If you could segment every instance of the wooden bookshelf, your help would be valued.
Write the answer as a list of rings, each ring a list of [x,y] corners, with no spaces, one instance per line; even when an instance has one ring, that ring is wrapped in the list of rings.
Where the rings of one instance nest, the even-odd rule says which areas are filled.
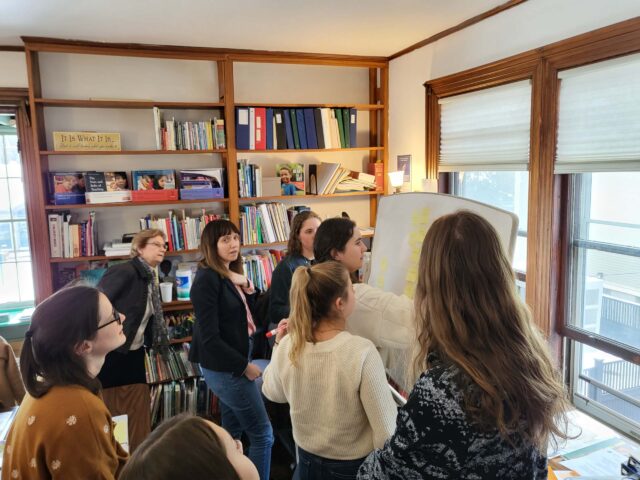
[[[170,302],[166,302],[162,304],[163,311],[167,312],[172,311],[189,310],[193,308],[191,301],[184,301],[177,300]]]
[[[261,157],[284,154],[289,158],[295,154],[312,154],[321,162],[324,155],[348,154],[355,161],[383,163],[386,182],[388,114],[388,60],[382,57],[278,52],[243,51],[213,48],[115,44],[23,36],[29,84],[29,102],[34,158],[24,170],[30,234],[33,255],[35,300],[37,304],[53,292],[53,277],[58,265],[128,258],[99,256],[67,258],[51,258],[47,215],[53,211],[67,210],[82,213],[88,209],[103,210],[96,222],[99,239],[114,238],[127,231],[115,231],[114,208],[122,207],[123,225],[127,216],[135,215],[128,208],[197,205],[216,207],[215,213],[222,207],[232,222],[239,226],[241,204],[249,202],[298,200],[319,201],[337,213],[342,209],[341,198],[358,203],[361,217],[366,204],[369,215],[369,225],[375,224],[379,191],[339,193],[328,195],[279,196],[254,198],[239,198],[237,161],[240,154]],[[48,171],[76,171],[105,170],[94,165],[104,165],[117,157],[127,157],[123,170],[205,168],[222,166],[226,170],[228,198],[219,199],[128,202],[109,204],[49,205],[46,181]],[[349,108],[358,110],[358,118],[368,119],[368,140],[359,129],[359,143],[370,146],[330,149],[236,150],[235,106],[288,108]],[[150,88],[121,88],[122,98],[107,97],[89,82],[75,92],[72,87],[81,76],[64,62],[57,68],[65,74],[58,78],[56,69],[39,67],[43,57],[52,54],[75,56],[73,65],[91,65],[93,56],[172,60],[165,66],[168,77],[181,75],[180,61],[207,62],[215,65],[217,72],[207,67],[198,71],[211,73],[211,77],[200,77],[201,92],[188,101],[187,95]],[[346,73],[361,68],[355,94],[333,97],[331,87],[321,102],[287,101],[287,95],[273,97],[276,102],[264,102],[270,97],[269,82],[264,83],[267,92],[257,92],[257,102],[250,102],[246,91],[236,104],[237,84],[234,75],[245,75],[239,65],[245,63],[305,67],[344,67]],[[224,119],[227,148],[207,150],[151,150],[155,138],[147,138],[147,133],[154,125],[151,110],[155,108],[188,111],[183,118],[205,120],[211,110]],[[47,141],[53,130],[64,131],[65,122],[69,123],[68,131],[101,129],[80,119],[75,121],[64,109],[80,109],[71,113],[92,118],[115,115],[125,118],[145,118],[146,113],[134,111],[150,109],[146,126],[124,122],[122,129],[100,131],[120,131],[125,149],[120,151],[55,151],[48,148]],[[272,244],[242,245],[242,249],[281,247],[287,242],[277,242]],[[197,253],[197,249],[165,253],[167,257]],[[118,68],[129,73],[127,62],[116,62]],[[105,217],[111,218],[108,229],[99,222]],[[312,81],[322,85],[323,77],[319,76]],[[171,101],[159,101],[167,92]],[[340,100],[349,96],[358,100],[353,102]],[[173,303],[166,308],[184,308]],[[156,159],[163,167],[155,167]],[[214,88],[205,88],[208,81]],[[43,92],[55,92],[49,96]]]
[[[212,150],[131,150],[109,151],[66,151],[44,150],[40,151],[40,155],[45,156],[50,156],[91,155],[118,155],[120,156],[129,155],[193,155],[218,153],[222,154],[227,153],[227,149],[216,149]]]
[[[164,102],[132,100],[120,100],[60,99],[35,98],[36,104],[51,107],[99,108],[132,109],[149,109],[156,107],[163,109],[183,109],[212,110],[224,108],[224,103],[218,102],[197,102],[193,103],[189,102]]]
[[[229,202],[229,198],[213,198],[211,199],[181,200],[148,201],[144,202],[137,201],[133,202],[103,203],[87,204],[57,205],[45,205],[45,210],[56,211],[61,210],[111,208],[116,207],[128,207],[151,206],[189,204],[225,203]]]

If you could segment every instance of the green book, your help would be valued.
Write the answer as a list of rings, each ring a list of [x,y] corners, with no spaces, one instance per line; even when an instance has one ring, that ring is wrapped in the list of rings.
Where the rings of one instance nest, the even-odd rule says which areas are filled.
[[[341,148],[345,148],[345,142],[344,127],[343,122],[342,109],[338,108],[334,109],[334,110],[338,125],[339,130],[340,144]]]
[[[345,148],[351,148],[350,141],[350,130],[349,132],[350,124],[350,108],[343,108],[342,111],[343,121]]]
[[[297,121],[296,116],[295,109],[291,108],[293,109],[289,109],[289,113],[293,132],[295,148],[300,150],[299,132],[298,134]]]

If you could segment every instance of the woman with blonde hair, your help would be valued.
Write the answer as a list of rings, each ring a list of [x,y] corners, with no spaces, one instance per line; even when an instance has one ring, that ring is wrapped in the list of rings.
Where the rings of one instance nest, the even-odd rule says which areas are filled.
[[[328,261],[311,267],[300,267],[294,272],[290,299],[291,309],[289,319],[280,322],[271,363],[264,372],[263,394],[272,401],[290,404],[293,434],[299,453],[298,473],[300,480],[335,478],[354,479],[357,471],[364,458],[375,448],[380,448],[393,431],[396,414],[396,407],[387,384],[382,361],[371,341],[346,332],[348,318],[356,304],[348,269],[337,261]]]
[[[255,381],[262,373],[258,365],[251,361],[253,336],[257,328],[252,318],[256,291],[252,283],[243,273],[242,260],[240,256],[240,232],[234,224],[227,220],[216,220],[207,224],[203,231],[200,244],[201,260],[190,294],[196,318],[189,359],[200,364],[207,386],[220,400],[222,426],[237,440],[243,432],[249,437],[250,445],[248,455],[258,470],[261,480],[269,480],[273,431],[260,392]]]
[[[422,245],[415,302],[419,351],[415,359],[416,365],[423,372],[415,385],[406,405],[399,410],[395,434],[381,450],[376,450],[366,459],[359,472],[358,479],[454,478],[459,479],[543,479],[547,477],[546,445],[551,435],[564,436],[556,421],[565,419],[566,402],[564,389],[541,334],[531,320],[529,311],[517,294],[512,269],[493,227],[483,217],[468,211],[459,211],[436,220],[428,231]]]

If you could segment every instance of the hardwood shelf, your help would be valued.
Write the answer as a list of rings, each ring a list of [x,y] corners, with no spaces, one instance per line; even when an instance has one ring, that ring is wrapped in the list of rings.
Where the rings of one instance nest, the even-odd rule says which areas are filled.
[[[234,106],[243,107],[263,107],[286,108],[353,108],[357,110],[366,111],[383,110],[385,105],[377,104],[336,104],[332,103],[326,104],[293,104],[271,103],[249,103],[243,102],[241,103],[235,103]]]
[[[44,210],[56,210],[79,209],[94,209],[101,208],[124,207],[149,206],[158,205],[187,204],[223,203],[229,203],[229,198],[211,198],[213,199],[177,200],[169,200],[138,202],[101,203],[93,204],[82,204],[60,205],[46,205]]]
[[[36,98],[35,103],[45,106],[52,107],[102,108],[131,109],[149,109],[155,107],[166,109],[196,109],[203,110],[224,108],[224,103],[218,102],[165,102],[132,100],[116,100],[64,99]]]
[[[193,308],[191,301],[183,301],[177,300],[170,302],[162,303],[162,307],[164,312],[170,311],[189,310]]]
[[[238,199],[240,203],[255,202],[270,200],[293,200],[305,198],[305,199],[322,198],[344,197],[357,196],[366,196],[381,195],[385,192],[379,191],[366,191],[364,192],[349,192],[329,194],[321,194],[289,195],[254,197],[241,197]]]
[[[172,155],[195,154],[227,153],[227,149],[215,149],[211,150],[131,150],[109,151],[61,151],[41,150],[39,155],[55,156],[66,155],[64,156],[77,155]]]
[[[383,147],[373,146],[366,147],[359,147],[320,149],[286,149],[264,150],[248,150],[244,149],[236,151],[239,153],[258,153],[260,154],[271,153],[277,154],[284,153],[317,152],[337,152],[360,151],[378,151],[383,150]]]
[[[268,248],[276,246],[283,246],[288,244],[288,241],[284,241],[280,242],[269,243],[255,244],[251,244],[241,245],[242,250],[243,249],[260,248]]]
[[[58,257],[50,258],[50,263],[79,263],[93,261],[112,260],[127,259],[131,257],[128,255],[123,255],[121,256],[90,256],[80,257],[62,258]],[[200,251],[197,249],[192,249],[188,250],[167,251],[164,256],[178,256],[184,254],[190,254],[197,253]]]

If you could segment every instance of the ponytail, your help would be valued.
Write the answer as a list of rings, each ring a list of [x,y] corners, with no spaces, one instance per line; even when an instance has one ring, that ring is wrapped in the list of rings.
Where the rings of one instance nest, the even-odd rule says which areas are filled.
[[[289,354],[290,361],[295,366],[304,349],[306,342],[315,343],[314,331],[320,321],[332,315],[334,302],[338,298],[346,298],[349,284],[349,273],[344,265],[336,261],[328,261],[311,267],[298,267],[294,273],[290,293],[290,302],[291,308],[289,317],[288,330],[292,345]]]

